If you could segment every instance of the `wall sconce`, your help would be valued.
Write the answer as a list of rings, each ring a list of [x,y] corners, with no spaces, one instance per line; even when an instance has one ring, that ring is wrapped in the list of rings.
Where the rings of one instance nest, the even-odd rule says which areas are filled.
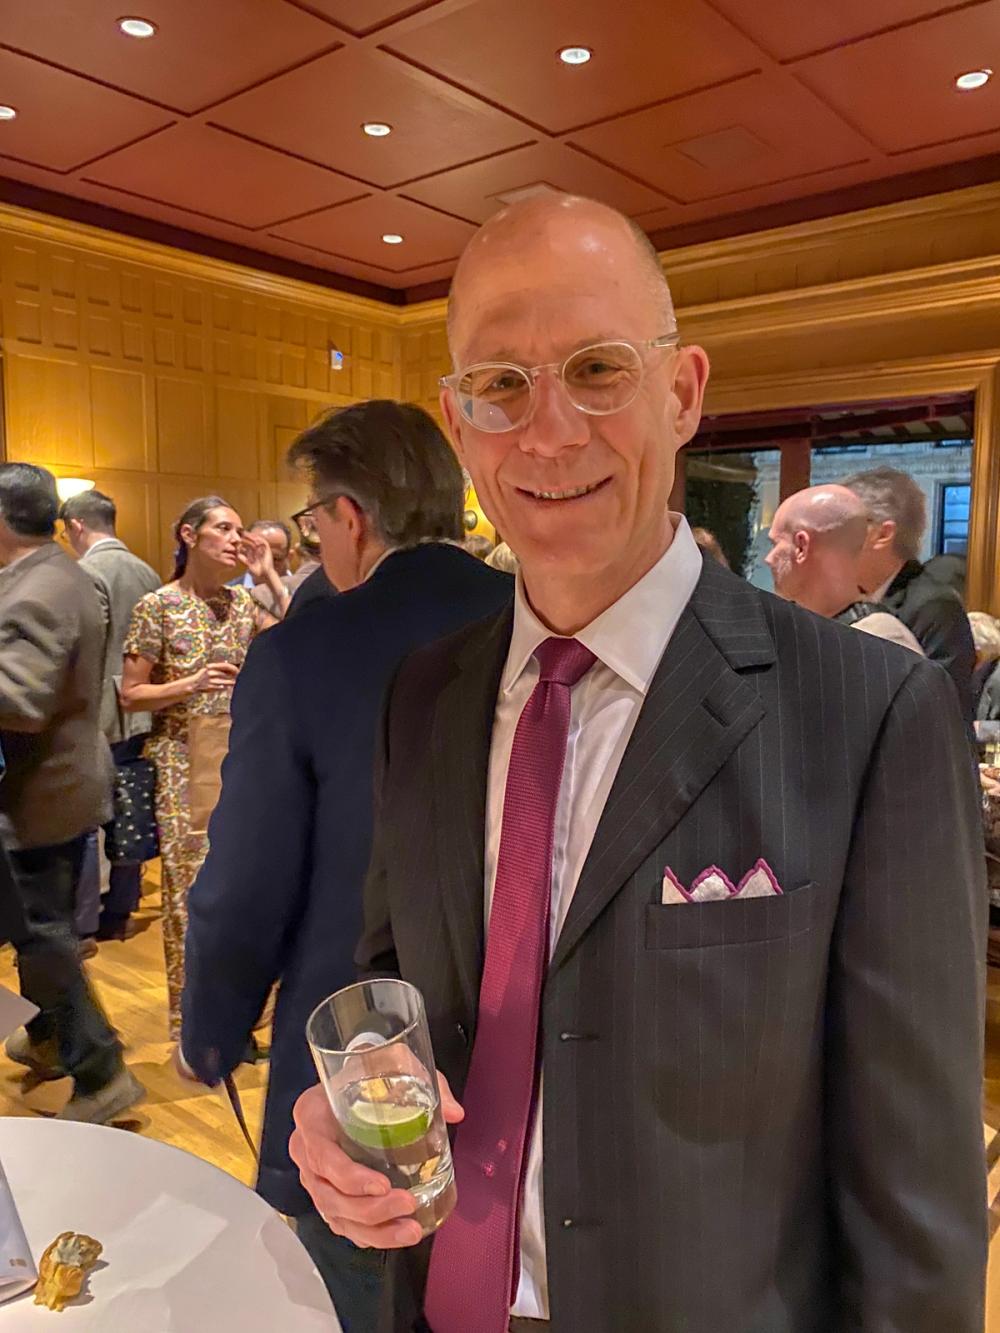
[[[64,502],[78,495],[95,488],[96,482],[88,479],[69,477],[56,479],[57,494],[60,501]]]

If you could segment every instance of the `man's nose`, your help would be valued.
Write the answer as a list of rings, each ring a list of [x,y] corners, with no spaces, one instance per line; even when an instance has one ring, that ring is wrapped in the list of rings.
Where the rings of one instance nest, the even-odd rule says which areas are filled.
[[[535,384],[533,409],[529,420],[521,433],[521,447],[540,454],[554,456],[566,448],[579,447],[589,440],[591,432],[590,423],[586,415],[574,406],[559,375],[553,371],[546,371],[540,374]]]

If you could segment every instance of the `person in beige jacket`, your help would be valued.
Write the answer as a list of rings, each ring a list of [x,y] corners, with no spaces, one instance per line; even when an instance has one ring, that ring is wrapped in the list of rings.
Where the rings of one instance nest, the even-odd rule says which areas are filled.
[[[73,1077],[75,1091],[59,1118],[107,1123],[140,1098],[143,1089],[123,1065],[121,1047],[87,981],[79,959],[73,925],[74,898],[87,832],[110,817],[111,767],[109,747],[99,725],[104,646],[103,619],[92,581],[53,541],[58,504],[54,479],[46,470],[24,463],[0,463],[0,655],[0,743],[8,766],[0,788],[0,835],[9,856],[25,922],[14,939],[22,995],[40,1009],[37,1017],[7,1043],[7,1055],[43,1078]]]

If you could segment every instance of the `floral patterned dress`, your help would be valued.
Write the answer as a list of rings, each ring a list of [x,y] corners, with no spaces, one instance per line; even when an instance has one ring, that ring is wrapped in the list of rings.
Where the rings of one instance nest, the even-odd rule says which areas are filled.
[[[188,892],[208,851],[208,837],[191,829],[188,800],[188,726],[191,716],[228,713],[230,698],[229,692],[200,692],[154,713],[152,731],[144,752],[157,769],[156,810],[162,866],[163,930],[169,1001],[171,1039],[179,1039]],[[193,674],[212,662],[229,662],[240,668],[259,625],[259,609],[247,588],[227,586],[207,601],[173,582],[143,597],[135,607],[123,653],[142,657],[153,663],[150,684],[165,684]]]

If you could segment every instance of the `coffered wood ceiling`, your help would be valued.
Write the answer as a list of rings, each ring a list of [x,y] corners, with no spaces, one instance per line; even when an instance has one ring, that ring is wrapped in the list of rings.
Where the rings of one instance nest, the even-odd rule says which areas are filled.
[[[443,290],[466,239],[507,197],[540,186],[600,197],[631,215],[664,247],[1000,177],[1000,0],[821,0],[476,0],[133,0],[22,0],[3,0],[0,10],[0,103],[15,107],[17,119],[0,122],[0,198],[346,286],[399,303]],[[117,21],[128,13],[152,21],[158,31],[145,41],[122,35]],[[955,76],[985,66],[998,76],[975,93],[956,90]],[[557,56],[567,44],[593,48],[589,64],[568,68]],[[378,140],[361,132],[364,121],[389,122],[394,133]],[[402,245],[384,244],[388,232],[403,235]]]

